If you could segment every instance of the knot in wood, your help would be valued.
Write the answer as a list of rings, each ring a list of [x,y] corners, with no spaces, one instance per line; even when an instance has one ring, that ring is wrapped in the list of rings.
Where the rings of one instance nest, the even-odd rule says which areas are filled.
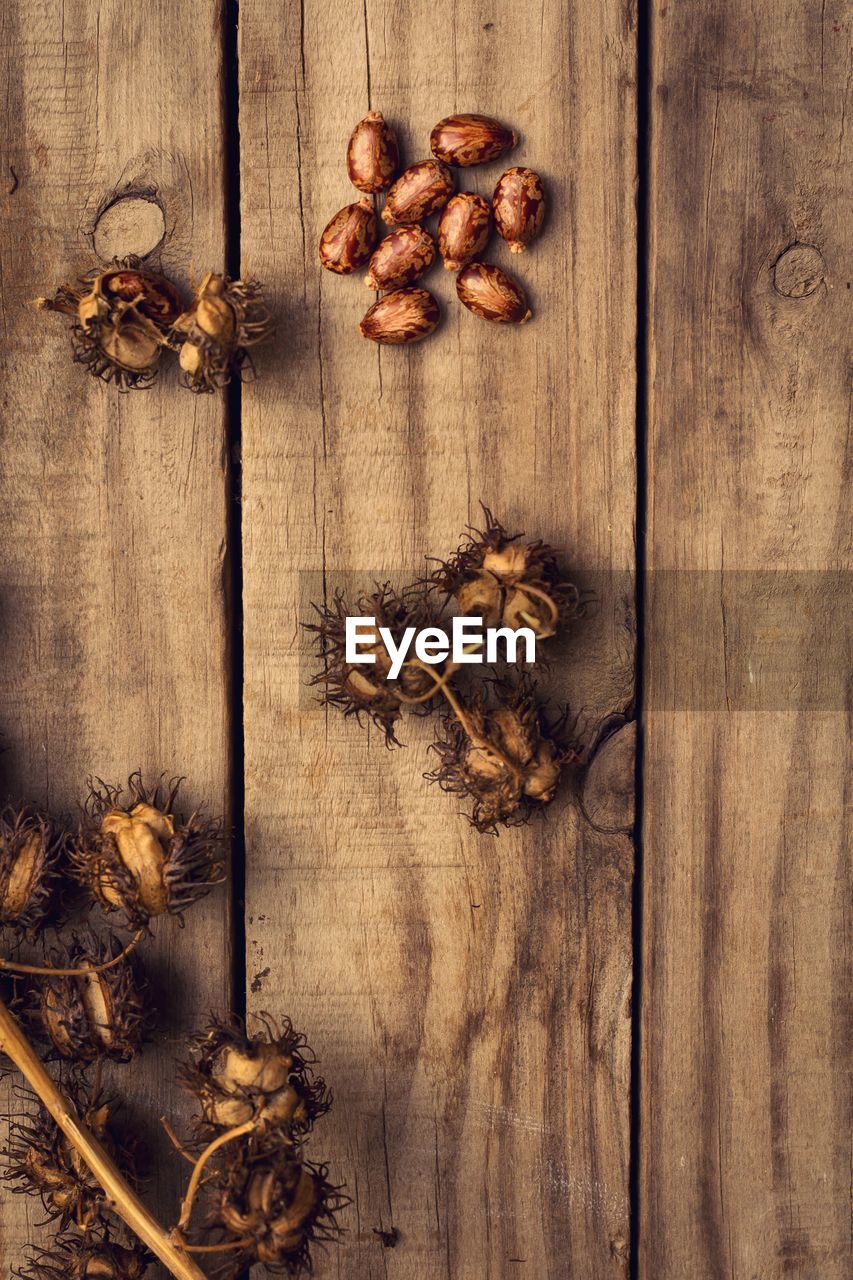
[[[814,245],[796,242],[782,252],[773,265],[773,281],[776,291],[782,296],[794,299],[806,298],[816,292],[825,277],[825,265],[821,253]]]
[[[159,202],[150,196],[131,194],[117,198],[101,212],[94,227],[93,240],[95,250],[99,258],[105,262],[131,255],[144,258],[155,250],[163,240],[166,230],[164,212]]]

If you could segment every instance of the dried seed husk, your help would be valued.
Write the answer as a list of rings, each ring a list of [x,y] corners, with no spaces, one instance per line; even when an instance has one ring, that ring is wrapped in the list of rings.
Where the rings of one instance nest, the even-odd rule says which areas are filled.
[[[427,270],[435,258],[435,243],[428,231],[416,224],[397,228],[381,240],[369,261],[365,284],[373,290],[394,289],[411,284]]]
[[[0,811],[0,926],[10,927],[33,937],[50,913],[59,874],[60,863],[68,843],[68,835],[56,828],[50,818],[30,806],[17,810],[9,806]]]
[[[532,807],[552,801],[564,765],[578,757],[574,749],[557,740],[558,727],[548,726],[542,706],[537,702],[533,682],[526,678],[513,685],[507,682],[496,682],[489,702],[479,689],[469,698],[464,726],[454,715],[443,719],[443,732],[430,747],[440,757],[440,767],[424,776],[447,792],[471,801],[472,809],[469,819],[480,833],[496,834],[499,826],[513,826],[528,820]]]
[[[483,251],[489,239],[491,228],[491,216],[489,204],[483,197],[471,192],[460,192],[453,196],[442,211],[438,225],[438,246],[446,270],[460,271]]]
[[[524,324],[531,318],[532,312],[528,305],[523,289],[514,279],[495,265],[473,261],[458,274],[456,282],[457,295],[465,307],[480,318],[496,323]]]
[[[366,198],[349,205],[338,211],[326,226],[321,236],[319,247],[320,262],[325,269],[337,274],[349,274],[364,266],[370,258],[378,237],[378,224],[375,210],[370,200]]]
[[[495,222],[498,232],[507,243],[512,253],[521,253],[541,229],[546,211],[546,198],[543,184],[539,175],[529,168],[515,167],[506,171],[499,180],[493,194],[492,205]]]
[[[389,225],[418,223],[441,210],[453,193],[454,179],[450,169],[438,160],[428,159],[417,163],[404,170],[394,183],[388,192],[381,219]]]
[[[264,301],[262,285],[254,279],[234,280],[225,274],[208,273],[196,291],[190,307],[179,316],[170,330],[169,343],[177,349],[185,385],[195,393],[210,393],[225,386],[235,377],[245,377],[251,366],[250,349],[268,340],[273,335],[273,325]]]
[[[121,911],[132,928],[146,927],[151,918],[167,913],[178,916],[222,880],[226,841],[221,820],[212,820],[197,810],[185,819],[173,812],[182,779],[175,780],[166,788],[161,783],[146,789],[138,771],[129,777],[126,789],[98,781],[91,784],[84,819],[71,851],[71,870],[76,879],[90,891],[105,911]]]
[[[360,323],[360,333],[366,338],[384,345],[402,345],[420,341],[433,332],[439,323],[440,311],[436,299],[425,288],[409,287],[396,290],[383,296],[367,312]]]
[[[257,1134],[271,1130],[295,1144],[312,1128],[314,1121],[328,1110],[332,1102],[323,1080],[313,1078],[312,1066],[314,1060],[303,1036],[296,1032],[287,1018],[279,1026],[268,1014],[258,1015],[259,1029],[250,1036],[238,1021],[212,1019],[206,1030],[191,1041],[191,1060],[182,1066],[180,1081],[201,1102],[200,1128],[229,1129],[253,1122]]]
[[[106,1233],[97,1235],[90,1232],[83,1236],[59,1237],[49,1249],[34,1250],[34,1257],[25,1267],[12,1273],[21,1280],[143,1280],[153,1259],[140,1244],[121,1245],[110,1239]]]
[[[574,585],[563,578],[554,550],[541,540],[521,542],[522,534],[509,534],[488,508],[483,507],[486,529],[471,531],[453,556],[431,574],[430,584],[456,601],[460,612],[469,616],[482,617],[486,626],[529,627],[541,641],[553,636],[559,627],[581,612],[580,593]]]
[[[430,138],[431,150],[436,157],[447,164],[462,167],[474,166],[495,160],[516,145],[518,139],[514,131],[495,119],[479,114],[454,114],[443,119],[432,129]]]
[[[317,650],[324,669],[311,680],[311,684],[324,686],[322,701],[361,722],[364,716],[381,728],[388,746],[399,745],[395,730],[401,716],[401,696],[418,698],[428,693],[435,683],[432,676],[417,666],[405,664],[395,682],[386,678],[392,664],[390,656],[380,640],[371,648],[376,660],[375,664],[354,666],[345,661],[345,621],[348,616],[375,617],[377,627],[387,627],[398,643],[407,627],[414,626],[419,629],[436,621],[422,590],[414,590],[400,595],[387,583],[377,586],[375,592],[363,594],[350,603],[345,592],[339,589],[329,605],[313,605],[321,621],[306,627],[317,636]],[[423,712],[429,709],[428,700],[418,708]]]
[[[381,112],[371,110],[354,129],[349,141],[347,151],[347,167],[350,180],[357,189],[369,194],[385,190],[392,184],[399,162],[399,148],[394,132],[385,120]]]
[[[76,1149],[59,1129],[45,1108],[41,1105],[27,1118],[13,1121],[9,1130],[9,1143],[3,1154],[5,1166],[2,1175],[15,1193],[38,1195],[50,1220],[59,1222],[61,1231],[72,1225],[84,1231],[98,1224],[109,1210],[106,1194]],[[136,1144],[118,1137],[111,1116],[113,1104],[89,1096],[81,1086],[72,1084],[65,1090],[87,1127],[116,1163],[127,1181],[136,1184]]]
[[[72,345],[76,362],[84,365],[91,374],[124,390],[148,387],[156,376],[169,329],[181,313],[182,300],[175,286],[162,275],[143,268],[139,259],[131,257],[114,262],[107,270],[96,268],[74,284],[63,284],[52,299],[38,299],[39,307],[71,316],[75,322],[72,328]]]
[[[32,1018],[39,1032],[49,1040],[59,1057],[86,1065],[101,1058],[127,1063],[141,1047],[150,1019],[146,985],[138,960],[128,956],[111,967],[82,976],[52,975],[40,979],[31,992],[30,1006]],[[70,947],[51,953],[51,964],[58,969],[87,968],[94,970],[121,954],[124,945],[113,933],[100,940],[93,935],[84,942],[75,937]]]
[[[246,1146],[232,1152],[222,1188],[216,1193],[209,1224],[224,1234],[223,1242],[245,1240],[247,1245],[234,1256],[234,1275],[257,1263],[265,1265],[271,1273],[298,1276],[312,1273],[311,1244],[335,1239],[339,1233],[335,1215],[348,1201],[339,1188],[329,1183],[327,1167],[304,1162],[292,1151],[286,1148],[255,1154]]]

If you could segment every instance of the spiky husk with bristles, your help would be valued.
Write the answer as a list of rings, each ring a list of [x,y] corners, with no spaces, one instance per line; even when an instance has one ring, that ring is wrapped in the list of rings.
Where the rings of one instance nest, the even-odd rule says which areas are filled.
[[[315,1120],[329,1109],[332,1101],[322,1078],[314,1079],[312,1068],[314,1060],[303,1036],[294,1030],[289,1018],[277,1023],[266,1013],[255,1017],[259,1029],[249,1035],[239,1020],[211,1019],[208,1027],[191,1041],[192,1059],[182,1067],[180,1081],[201,1102],[200,1131],[238,1126],[254,1120],[257,1133],[275,1130],[277,1134],[295,1144],[311,1129]]]
[[[139,960],[128,956],[111,967],[85,976],[49,975],[39,979],[30,992],[30,1021],[41,1035],[46,1037],[59,1057],[85,1065],[102,1058],[127,1063],[141,1047],[151,1018],[146,984]],[[93,934],[84,942],[75,936],[70,946],[51,951],[50,964],[57,969],[84,968],[96,969],[121,954],[122,942],[113,933],[101,940]]]
[[[454,555],[430,575],[428,585],[455,599],[461,614],[482,617],[484,626],[530,627],[541,640],[554,635],[558,626],[579,613],[580,593],[576,587],[562,578],[554,550],[541,540],[521,542],[522,534],[510,534],[484,505],[485,530],[471,529]]]
[[[496,834],[499,826],[512,826],[526,821],[533,807],[552,801],[564,765],[577,758],[575,749],[557,740],[562,725],[548,726],[542,705],[537,701],[533,682],[526,678],[514,685],[499,681],[493,682],[493,696],[488,702],[479,689],[470,698],[466,710],[470,733],[454,715],[443,718],[443,734],[430,747],[440,756],[440,767],[424,776],[449,793],[472,801],[471,823],[482,833]]]
[[[71,870],[76,879],[90,891],[106,912],[121,911],[132,928],[146,927],[152,917],[168,913],[182,919],[183,912],[222,880],[226,842],[221,819],[211,820],[197,810],[184,820],[173,811],[182,779],[145,788],[139,771],[130,776],[126,788],[108,785],[99,780],[92,782],[82,825],[71,851]]]
[[[326,1167],[303,1162],[287,1147],[255,1154],[245,1145],[230,1151],[226,1160],[224,1176],[215,1193],[208,1226],[223,1233],[223,1244],[247,1239],[245,1247],[235,1252],[231,1274],[235,1276],[256,1263],[263,1264],[272,1274],[296,1276],[313,1274],[312,1244],[335,1240],[340,1232],[335,1215],[349,1202],[340,1189],[329,1182]]]
[[[2,1153],[5,1163],[1,1177],[11,1184],[14,1193],[38,1195],[50,1220],[58,1221],[63,1231],[73,1224],[83,1231],[95,1226],[109,1210],[106,1194],[77,1151],[57,1126],[45,1108],[41,1104],[29,1118],[14,1121],[10,1126],[8,1147]],[[134,1143],[118,1139],[110,1119],[111,1104],[90,1097],[82,1086],[71,1082],[65,1091],[89,1129],[116,1162],[125,1177],[135,1184],[136,1147]]]
[[[76,283],[61,286],[52,299],[38,299],[40,307],[73,317],[72,342],[75,361],[83,365],[91,374],[108,383],[113,382],[122,390],[148,387],[157,376],[161,354],[166,342],[166,334],[181,313],[182,301],[177,290],[165,277],[142,267],[139,258],[129,257],[114,262],[108,269],[95,268]]]
[[[313,605],[321,620],[306,627],[317,636],[317,650],[324,663],[324,670],[311,679],[311,684],[325,686],[321,701],[360,721],[365,716],[381,729],[388,745],[400,745],[395,730],[402,713],[400,697],[421,698],[435,686],[435,675],[410,662],[405,663],[396,681],[386,678],[391,668],[391,659],[381,639],[373,647],[362,646],[362,653],[372,653],[377,661],[369,665],[347,664],[345,653],[345,623],[348,616],[374,617],[377,627],[387,627],[398,642],[408,626],[420,629],[433,623],[435,619],[422,590],[415,588],[401,595],[386,583],[376,585],[375,592],[360,594],[351,608],[344,590],[337,591],[330,605]],[[422,713],[431,708],[432,699],[411,708]]]
[[[82,1236],[59,1237],[49,1249],[32,1249],[33,1257],[24,1267],[13,1271],[18,1280],[143,1280],[153,1258],[139,1242],[121,1245],[110,1239],[108,1233],[95,1234],[90,1232]]]
[[[197,393],[212,392],[227,385],[234,376],[243,376],[251,367],[250,348],[264,342],[272,335],[273,327],[262,296],[262,287],[257,280],[233,280],[225,274],[208,273],[197,290],[190,307],[177,318],[170,333],[170,343],[178,350],[185,386]]]
[[[68,842],[67,834],[56,829],[51,819],[30,807],[17,810],[9,806],[0,811],[0,926],[7,926],[33,936],[44,922],[50,912],[59,870],[59,863]]]

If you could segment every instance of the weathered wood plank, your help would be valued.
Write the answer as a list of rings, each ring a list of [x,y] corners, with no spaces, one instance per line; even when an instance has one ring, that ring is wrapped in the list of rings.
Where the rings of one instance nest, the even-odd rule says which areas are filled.
[[[645,757],[640,1274],[660,1280],[799,1276],[832,1280],[849,1275],[849,1086],[846,1082],[845,949],[844,775],[847,737],[838,674],[843,668],[843,582],[830,571],[850,566],[843,496],[849,411],[845,327],[849,333],[849,15],[841,3],[742,5],[716,0],[708,5],[655,5],[653,26],[648,657]]]
[[[111,196],[130,190],[158,199],[164,215],[163,263],[181,280],[224,261],[224,229],[220,99],[220,5],[213,0],[196,4],[141,6],[117,0],[4,4],[0,24],[4,84],[0,186],[5,227],[2,250],[3,412],[0,430],[0,652],[1,790],[74,812],[89,772],[117,781],[135,767],[188,775],[187,799],[220,809],[226,802],[228,744],[223,573],[226,521],[224,414],[219,398],[195,399],[168,372],[154,389],[121,396],[72,366],[66,323],[33,310],[31,300],[96,262],[93,241],[103,255],[151,248],[160,233],[154,204],[96,219]],[[221,889],[190,916],[186,933],[167,923],[147,951],[163,1005],[164,1033],[136,1065],[109,1075],[128,1094],[152,1148],[151,1202],[174,1219],[180,1160],[166,1154],[157,1134],[161,1113],[187,1114],[172,1085],[180,1027],[228,1001],[228,895]],[[21,1264],[41,1206],[5,1192],[0,1198],[0,1270]],[[6,1092],[3,1109],[20,1110],[20,1101]]]
[[[508,522],[554,541],[575,565],[623,574],[604,583],[600,615],[579,632],[567,660],[554,673],[554,688],[581,712],[590,738],[605,716],[632,703],[633,683],[635,36],[629,7],[554,2],[532,17],[523,6],[346,0],[242,0],[240,57],[243,268],[271,283],[280,313],[279,346],[259,359],[261,378],[243,396],[248,961],[254,1007],[290,1013],[309,1036],[338,1099],[312,1144],[354,1195],[343,1245],[318,1266],[320,1276],[476,1279],[514,1276],[595,1277],[624,1273],[627,1264],[632,845],[627,833],[596,833],[565,798],[545,822],[495,840],[471,834],[452,803],[423,782],[425,734],[410,728],[409,749],[389,754],[377,737],[320,710],[306,691],[308,601],[349,571],[411,579],[427,554],[447,553],[484,499]],[[530,289],[537,318],[522,330],[502,331],[462,312],[439,268],[427,278],[446,311],[441,331],[416,349],[381,351],[360,339],[356,324],[372,299],[360,276],[342,279],[320,272],[315,247],[326,220],[354,197],[343,163],[348,132],[370,107],[381,108],[399,131],[409,162],[427,155],[429,128],[451,109],[492,112],[515,123],[524,137],[517,156],[545,173],[553,206],[546,233],[516,267]],[[501,168],[466,173],[463,185],[488,193]],[[384,1251],[373,1227],[401,1232],[398,1247]]]

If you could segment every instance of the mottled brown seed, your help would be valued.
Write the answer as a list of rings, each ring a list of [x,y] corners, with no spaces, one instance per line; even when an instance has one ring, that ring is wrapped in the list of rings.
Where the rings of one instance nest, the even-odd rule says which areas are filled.
[[[404,171],[389,190],[382,218],[388,225],[416,223],[441,210],[453,193],[454,181],[450,170],[438,160],[430,159],[416,163]]]
[[[418,225],[399,227],[382,240],[371,257],[365,282],[372,290],[394,289],[411,284],[421,276],[433,262],[435,255],[435,243],[428,231]]]
[[[363,336],[382,344],[397,345],[419,341],[430,334],[437,326],[440,314],[437,302],[429,292],[421,288],[405,288],[387,294],[372,306],[361,321],[360,330]]]
[[[499,233],[508,244],[511,252],[520,254],[539,231],[544,219],[546,204],[545,194],[541,178],[531,168],[515,167],[506,171],[499,180],[494,192],[492,204],[495,224]]]
[[[456,114],[444,118],[433,128],[430,139],[432,152],[441,161],[455,166],[466,167],[486,163],[494,160],[516,145],[517,139],[515,132],[497,120],[478,114]]]
[[[490,264],[474,262],[463,269],[457,277],[456,287],[459,300],[477,316],[493,322],[522,324],[529,320],[532,314],[521,286],[498,267]]]
[[[338,274],[348,274],[365,265],[375,246],[378,234],[378,226],[375,210],[367,198],[340,209],[324,229],[320,240],[319,251],[320,261],[324,268]]]
[[[354,129],[349,141],[347,152],[347,166],[351,183],[365,193],[373,193],[385,190],[391,185],[399,163],[399,150],[396,136],[379,111],[370,111]]]
[[[438,226],[438,247],[444,262],[445,269],[459,271],[483,251],[488,241],[491,227],[491,216],[488,202],[482,196],[469,192],[462,192],[452,197],[442,212]]]

